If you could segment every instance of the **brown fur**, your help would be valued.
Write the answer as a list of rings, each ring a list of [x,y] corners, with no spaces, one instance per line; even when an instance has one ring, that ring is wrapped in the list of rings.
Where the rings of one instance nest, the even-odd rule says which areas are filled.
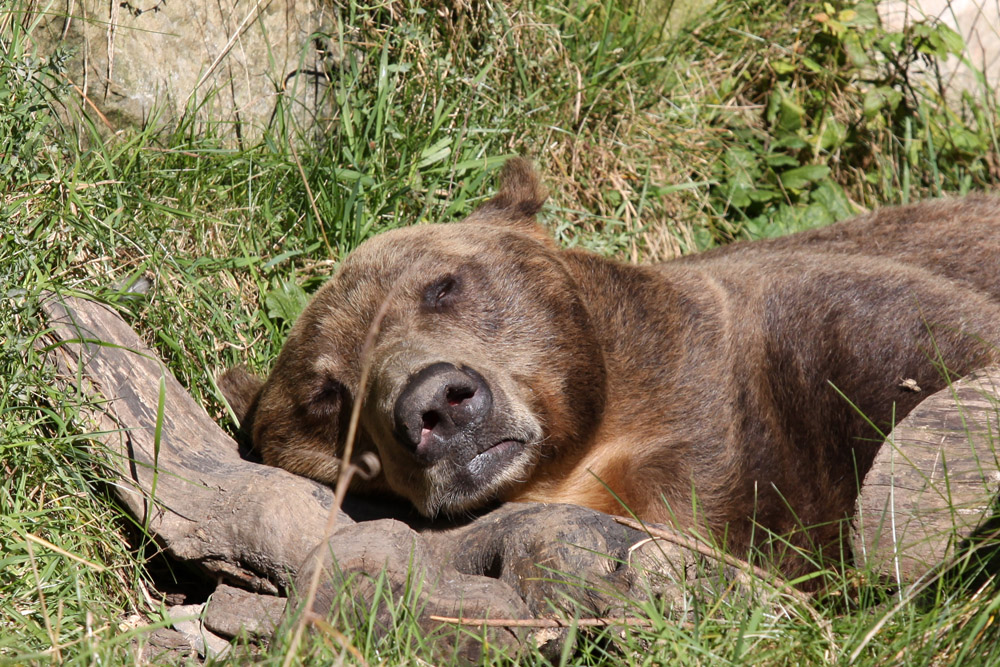
[[[378,453],[384,472],[364,489],[402,495],[427,515],[462,512],[497,499],[575,503],[615,514],[626,512],[613,494],[644,519],[709,530],[737,551],[750,546],[762,528],[823,549],[840,545],[838,520],[852,513],[859,479],[863,478],[882,440],[867,419],[886,431],[925,396],[993,358],[1000,332],[1000,202],[976,197],[884,210],[840,224],[779,239],[739,244],[656,266],[630,266],[577,250],[559,250],[533,219],[546,196],[528,162],[514,159],[504,168],[501,191],[462,223],[411,227],[382,234],[359,247],[302,313],[262,390],[237,369],[221,381],[237,411],[251,417],[253,440],[266,462],[330,483],[336,477],[348,416],[359,386],[362,345],[384,301],[356,450]],[[422,369],[441,363],[473,369],[489,388],[493,407],[466,433],[426,456],[401,440],[393,415]],[[901,387],[903,379],[915,379],[922,393]]]

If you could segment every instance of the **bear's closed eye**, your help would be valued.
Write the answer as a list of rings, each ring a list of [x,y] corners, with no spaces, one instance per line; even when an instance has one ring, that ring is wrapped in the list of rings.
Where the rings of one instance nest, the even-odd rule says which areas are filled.
[[[346,389],[342,383],[332,377],[326,377],[321,380],[312,391],[309,404],[310,412],[321,417],[328,417],[339,412]]]
[[[425,288],[423,296],[423,305],[429,310],[439,311],[453,304],[456,296],[460,288],[460,283],[457,276],[449,274],[431,283]]]

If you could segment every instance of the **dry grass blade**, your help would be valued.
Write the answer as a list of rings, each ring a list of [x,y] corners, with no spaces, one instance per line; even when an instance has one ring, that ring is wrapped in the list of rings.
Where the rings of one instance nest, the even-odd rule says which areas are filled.
[[[333,533],[336,523],[337,513],[342,505],[351,480],[355,474],[359,473],[367,477],[377,475],[380,465],[376,457],[370,454],[364,458],[368,470],[363,471],[351,461],[355,444],[363,399],[366,393],[371,367],[372,351],[384,318],[392,301],[392,296],[401,280],[397,279],[382,302],[369,328],[361,353],[361,370],[358,390],[352,407],[334,500],[320,544],[325,543]],[[321,566],[322,550],[317,550],[315,558],[316,562],[303,605],[304,611],[296,625],[291,643],[286,653],[282,666],[287,667],[294,657],[317,594],[323,570]],[[420,265],[410,268],[411,272]]]
[[[82,558],[71,553],[63,549],[40,537],[34,535],[26,532],[25,536],[28,541],[34,542],[51,550],[63,556],[88,567],[98,572],[105,572],[105,567]]]
[[[51,643],[51,649],[57,662],[61,662],[60,646],[57,635],[52,626],[40,576],[31,540],[25,541],[31,567],[35,581],[40,608],[45,628]]]
[[[319,211],[309,182],[296,149],[294,140],[289,138],[287,143],[290,150],[305,189],[307,197],[316,220],[316,224],[324,243],[329,257],[333,256],[333,249],[326,234],[325,228],[322,217]]]
[[[311,612],[307,612],[303,615],[307,618],[307,621],[326,635],[332,638],[361,665],[367,667],[368,663],[365,660],[361,652],[351,643],[350,638],[335,628],[323,618]]]
[[[672,531],[647,525],[635,520],[622,517],[615,517],[615,521],[629,527],[646,533],[652,537],[667,541],[713,559],[721,561],[730,566],[736,568],[738,572],[744,575],[751,575],[764,582],[770,583],[786,594],[803,604],[810,604],[812,598],[809,594],[795,588],[790,584],[767,571],[748,562],[721,551],[713,547],[688,536]]]
[[[213,61],[209,67],[200,78],[192,90],[190,96],[194,96],[199,88],[203,85],[206,80],[213,75],[221,62],[228,54],[251,22],[257,17],[260,12],[271,4],[270,0],[257,0],[253,8],[249,11],[240,24],[230,37],[227,43]]]
[[[304,600],[303,611],[295,627],[293,637],[282,663],[282,667],[287,667],[297,655],[297,650],[307,623],[315,623],[316,616],[311,612],[319,587],[320,581],[323,571],[321,564],[323,553],[322,549],[317,549],[315,556],[315,565]],[[379,465],[377,459],[372,455],[367,455],[364,460],[368,468],[364,470],[352,463],[347,465],[341,464],[340,476],[326,526],[322,538],[318,544],[324,544],[331,537],[336,526],[337,515],[343,503],[350,481],[356,473],[366,477],[377,474]],[[348,460],[345,455],[344,461]]]

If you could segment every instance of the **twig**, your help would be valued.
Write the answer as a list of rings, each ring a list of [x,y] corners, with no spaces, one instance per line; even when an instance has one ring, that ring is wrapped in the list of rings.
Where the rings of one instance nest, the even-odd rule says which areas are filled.
[[[315,565],[304,600],[304,611],[296,624],[292,640],[282,663],[282,667],[288,667],[294,658],[307,621],[314,623],[315,614],[310,613],[317,594],[323,569],[322,565],[323,549],[318,547],[313,560]],[[322,539],[317,545],[327,544],[336,525],[337,514],[342,505],[347,488],[354,474],[358,472],[367,473],[354,464],[343,465],[346,458],[341,462],[340,476]],[[367,463],[372,463],[366,458]]]
[[[110,3],[107,33],[107,54],[108,60],[106,74],[106,80],[104,90],[104,101],[107,101],[108,93],[112,84],[113,78],[113,73],[115,49],[115,41],[118,25],[118,17],[120,10],[120,4],[114,1]]]
[[[297,167],[306,191],[307,196],[315,218],[317,227],[323,239],[329,257],[333,255],[333,251],[327,236],[323,222],[305,172],[298,155],[295,147],[293,138],[288,134],[287,125],[286,126],[286,139],[294,161]]]
[[[361,472],[360,468],[350,462],[360,416],[360,411],[365,395],[371,364],[371,352],[380,329],[381,323],[388,311],[395,288],[400,283],[398,278],[382,302],[370,326],[360,354],[362,363],[358,391],[352,408],[339,475],[335,489],[335,496],[320,545],[327,543],[336,524],[337,513],[342,504],[351,479],[356,472]],[[295,654],[317,594],[323,569],[322,564],[323,551],[317,548],[314,560],[314,568],[304,600],[303,608],[305,611],[296,624],[293,636],[281,667],[288,667]],[[366,454],[365,461],[369,469],[361,474],[375,476],[380,466],[377,458],[372,454]]]
[[[51,624],[42,585],[37,566],[31,539],[24,542],[28,552],[31,567],[34,577],[40,605],[40,610],[46,631],[52,644],[52,650],[57,662],[61,662],[60,644]]]
[[[188,98],[189,101],[205,81],[212,76],[222,60],[226,57],[233,47],[237,39],[242,35],[250,21],[256,18],[262,9],[266,9],[270,4],[271,0],[258,0],[255,5],[248,13],[237,28],[221,51],[216,57],[210,66],[200,78],[192,90]],[[263,3],[264,7],[260,7]]]
[[[110,122],[97,106],[80,87],[75,84],[65,73],[61,75],[67,80],[74,90],[79,94],[86,104],[90,106],[96,113],[103,124],[113,133],[117,132]]]
[[[194,158],[203,159],[209,157],[208,155],[198,153],[191,151],[176,149],[164,148],[152,146],[142,146],[140,150],[144,150],[154,152],[174,154],[178,154]]]
[[[450,617],[430,615],[429,620],[465,626],[546,628],[591,627],[605,627],[619,625],[634,627],[650,627],[654,625],[651,619],[634,617],[612,618],[583,618],[571,620],[552,618],[517,619],[497,619]]]
[[[25,536],[28,541],[32,541],[70,559],[87,566],[96,571],[101,572],[105,571],[105,567],[94,563],[73,554],[40,537],[36,536],[31,533],[25,533]]]
[[[661,528],[649,526],[637,521],[623,517],[614,517],[615,521],[621,524],[646,533],[653,537],[659,538],[713,559],[720,560],[743,573],[752,575],[762,581],[775,583],[776,587],[803,604],[809,604],[812,599],[810,595],[793,587],[789,583],[767,571],[748,562],[714,548],[699,541],[679,533]]]
[[[318,629],[331,637],[361,665],[367,667],[367,663],[359,649],[352,644],[350,638],[345,635],[320,616],[310,611],[306,611],[306,616],[307,620]]]

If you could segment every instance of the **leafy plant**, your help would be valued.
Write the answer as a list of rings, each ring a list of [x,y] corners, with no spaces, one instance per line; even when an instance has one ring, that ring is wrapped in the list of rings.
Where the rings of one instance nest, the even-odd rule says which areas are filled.
[[[47,178],[51,174],[50,161],[61,159],[62,155],[52,154],[58,144],[49,136],[54,127],[60,101],[70,87],[62,76],[69,53],[57,48],[50,56],[42,58],[35,56],[26,45],[30,43],[21,33],[24,29],[15,20],[10,27],[14,33],[11,40],[3,44],[0,50],[0,186],[16,184],[26,180]]]
[[[916,63],[931,65],[962,51],[962,38],[945,24],[927,20],[911,23],[898,32],[882,27],[873,3],[794,3],[789,7],[749,2],[744,20],[729,13],[726,32],[711,33],[709,40],[738,35],[747,53],[734,63],[730,75],[719,83],[720,110],[712,114],[711,122],[725,132],[719,134],[720,157],[712,170],[711,206],[719,221],[704,242],[717,243],[741,237],[771,236],[838,220],[853,212],[852,202],[866,201],[877,187],[880,200],[908,200],[912,188],[938,194],[944,189],[961,189],[993,181],[990,165],[996,146],[982,106],[966,94],[959,109],[951,107],[940,89],[912,77]],[[766,15],[774,18],[774,28],[755,35],[744,27],[759,26]],[[736,104],[748,111],[740,116],[723,110]],[[900,174],[885,171],[902,162],[906,169]],[[779,20],[775,12],[789,12]]]

